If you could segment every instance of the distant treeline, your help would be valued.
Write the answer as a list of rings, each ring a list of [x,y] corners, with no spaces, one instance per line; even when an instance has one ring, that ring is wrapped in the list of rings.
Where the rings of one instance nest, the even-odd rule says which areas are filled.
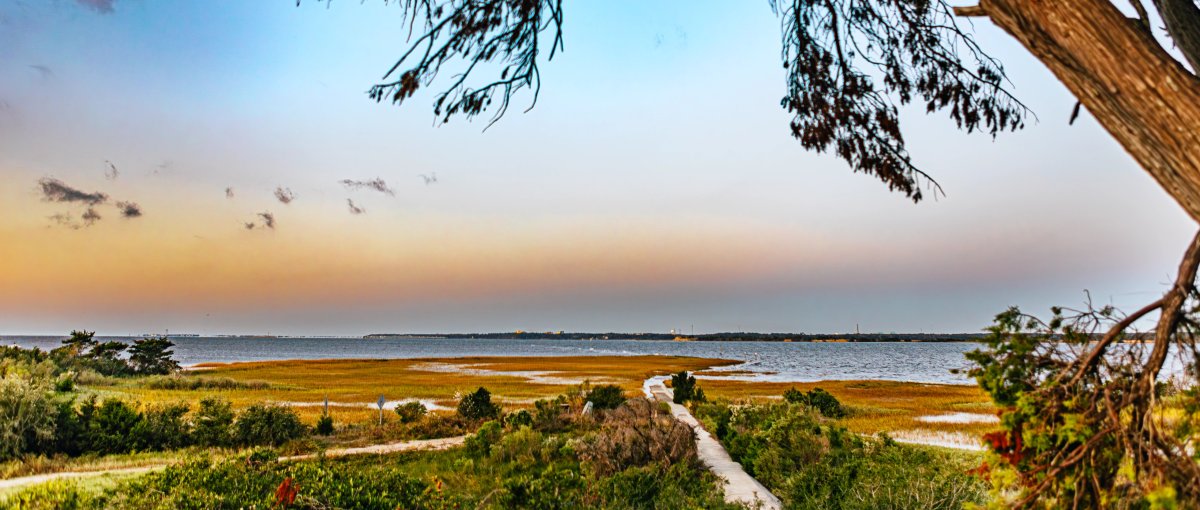
[[[982,333],[964,333],[944,334],[922,333],[851,333],[835,334],[731,332],[693,335],[649,333],[597,333],[575,332],[518,332],[451,334],[369,334],[364,338],[431,338],[454,339],[553,339],[580,340],[678,340],[701,341],[751,341],[836,342],[974,342],[979,341],[986,335]]]

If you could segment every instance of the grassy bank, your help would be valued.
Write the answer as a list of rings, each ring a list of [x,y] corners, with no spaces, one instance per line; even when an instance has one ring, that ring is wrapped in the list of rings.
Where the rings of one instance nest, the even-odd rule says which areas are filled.
[[[630,392],[638,391],[644,379],[651,376],[684,370],[692,371],[738,363],[737,361],[667,356],[573,356],[569,357],[493,357],[374,360],[294,360],[202,365],[175,377],[183,381],[175,385],[139,380],[117,381],[89,388],[107,396],[126,397],[145,403],[194,402],[212,396],[224,398],[238,408],[264,402],[291,403],[306,422],[313,423],[322,413],[322,403],[328,396],[334,420],[344,423],[366,422],[378,416],[373,404],[381,394],[390,401],[417,399],[452,408],[461,395],[481,386],[488,388],[500,402],[510,407],[527,407],[536,399],[557,395],[569,386],[586,380],[618,385]],[[215,381],[210,384],[186,382],[200,380]],[[393,413],[384,413],[386,421],[395,417]]]

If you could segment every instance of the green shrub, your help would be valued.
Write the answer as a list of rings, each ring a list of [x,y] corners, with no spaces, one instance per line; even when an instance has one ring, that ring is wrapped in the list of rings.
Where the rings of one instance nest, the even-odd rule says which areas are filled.
[[[864,510],[878,508],[903,509],[958,509],[969,503],[982,503],[985,491],[982,482],[965,473],[973,466],[967,458],[920,447],[898,445],[885,436],[878,440],[862,437],[820,418],[818,408],[804,404],[781,403],[769,405],[733,407],[719,403],[697,407],[696,412],[704,423],[721,422],[728,414],[727,425],[719,438],[735,461],[782,499],[786,508]]]
[[[492,403],[490,392],[481,386],[476,391],[465,396],[461,399],[458,405],[457,410],[458,415],[468,420],[490,420],[499,417],[501,411],[500,406]]]
[[[195,444],[208,447],[227,447],[233,444],[232,430],[234,419],[234,414],[230,404],[226,401],[213,398],[205,398],[200,401],[199,408],[193,419],[193,439]]]
[[[671,376],[673,395],[673,401],[678,404],[682,404],[691,401],[702,402],[706,401],[706,397],[701,389],[697,385],[695,377],[690,375],[685,370]]]
[[[467,437],[464,444],[464,451],[469,457],[476,458],[482,458],[489,455],[493,446],[502,438],[502,428],[499,422],[493,420],[483,423],[477,431],[472,435]]]
[[[427,409],[421,402],[407,402],[399,405],[395,408],[395,412],[398,416],[401,423],[411,423],[419,420],[427,414]]]
[[[334,433],[334,423],[332,417],[327,414],[323,414],[318,420],[315,429],[316,433],[323,436],[328,436]]]
[[[523,409],[516,412],[507,414],[504,417],[503,421],[505,426],[510,429],[518,429],[522,427],[533,427],[533,416],[526,410]]]
[[[62,374],[55,380],[54,387],[54,391],[60,393],[67,393],[75,391],[75,380],[71,374]]]
[[[43,444],[53,442],[55,429],[55,406],[46,387],[41,383],[12,374],[0,378],[0,460],[15,458],[27,452],[36,450]]]
[[[802,392],[794,388],[792,388],[784,392],[783,397],[786,402],[797,404],[802,404],[816,409],[824,416],[832,418],[840,418],[846,416],[846,411],[839,401],[831,394],[820,388],[815,388],[808,392]]]
[[[142,415],[142,419],[137,422],[131,432],[131,439],[136,450],[159,450],[180,448],[190,445],[191,433],[189,425],[184,418],[189,410],[188,404],[178,404],[162,405],[146,409]]]
[[[592,403],[595,409],[615,409],[625,402],[626,398],[623,391],[619,386],[613,385],[600,385],[591,389],[587,394],[585,400]]]
[[[193,509],[280,508],[275,499],[276,490],[284,480],[290,479],[300,489],[292,508],[401,508],[419,510],[467,507],[433,487],[433,483],[405,474],[388,463],[374,461],[358,463],[336,462],[312,462],[282,463],[274,461],[275,451],[263,450],[250,458],[229,460],[217,463],[204,460],[174,465],[163,470],[134,479],[107,497],[105,508],[128,509],[155,508],[180,508]]]
[[[120,400],[110,399],[100,404],[91,420],[88,420],[88,436],[89,450],[104,454],[127,453],[134,451],[138,448],[139,443],[132,433],[138,427],[143,418],[134,408]]]
[[[553,432],[562,430],[565,425],[564,410],[567,401],[565,396],[561,395],[552,400],[547,400],[543,399],[535,401],[534,406],[533,425],[537,430]]]
[[[0,508],[10,508],[26,510],[74,510],[92,508],[95,504],[92,497],[80,489],[75,482],[68,480],[55,480],[45,483],[37,484],[6,496],[0,496]]]
[[[251,406],[243,411],[234,424],[234,443],[245,446],[264,445],[278,446],[288,441],[306,435],[307,431],[296,412],[290,408],[276,405],[260,405]]]

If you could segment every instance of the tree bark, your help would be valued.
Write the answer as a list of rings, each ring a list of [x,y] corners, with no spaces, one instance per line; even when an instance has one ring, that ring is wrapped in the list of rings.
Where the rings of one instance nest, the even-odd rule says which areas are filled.
[[[1136,21],[1128,19],[1108,0],[982,0],[977,9],[958,11],[960,15],[985,15],[1019,41],[1054,73],[1100,123],[1183,208],[1195,220],[1200,222],[1200,80],[1166,52]]]
[[[1194,72],[1200,74],[1200,10],[1193,0],[1154,0],[1154,4],[1161,16],[1168,32],[1177,47],[1191,65]]]

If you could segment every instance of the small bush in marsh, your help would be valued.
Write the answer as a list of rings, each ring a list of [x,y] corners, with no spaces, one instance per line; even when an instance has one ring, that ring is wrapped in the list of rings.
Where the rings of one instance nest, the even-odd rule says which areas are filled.
[[[394,411],[398,416],[401,423],[410,423],[415,422],[423,418],[428,412],[427,408],[420,402],[407,402],[397,406]]]

